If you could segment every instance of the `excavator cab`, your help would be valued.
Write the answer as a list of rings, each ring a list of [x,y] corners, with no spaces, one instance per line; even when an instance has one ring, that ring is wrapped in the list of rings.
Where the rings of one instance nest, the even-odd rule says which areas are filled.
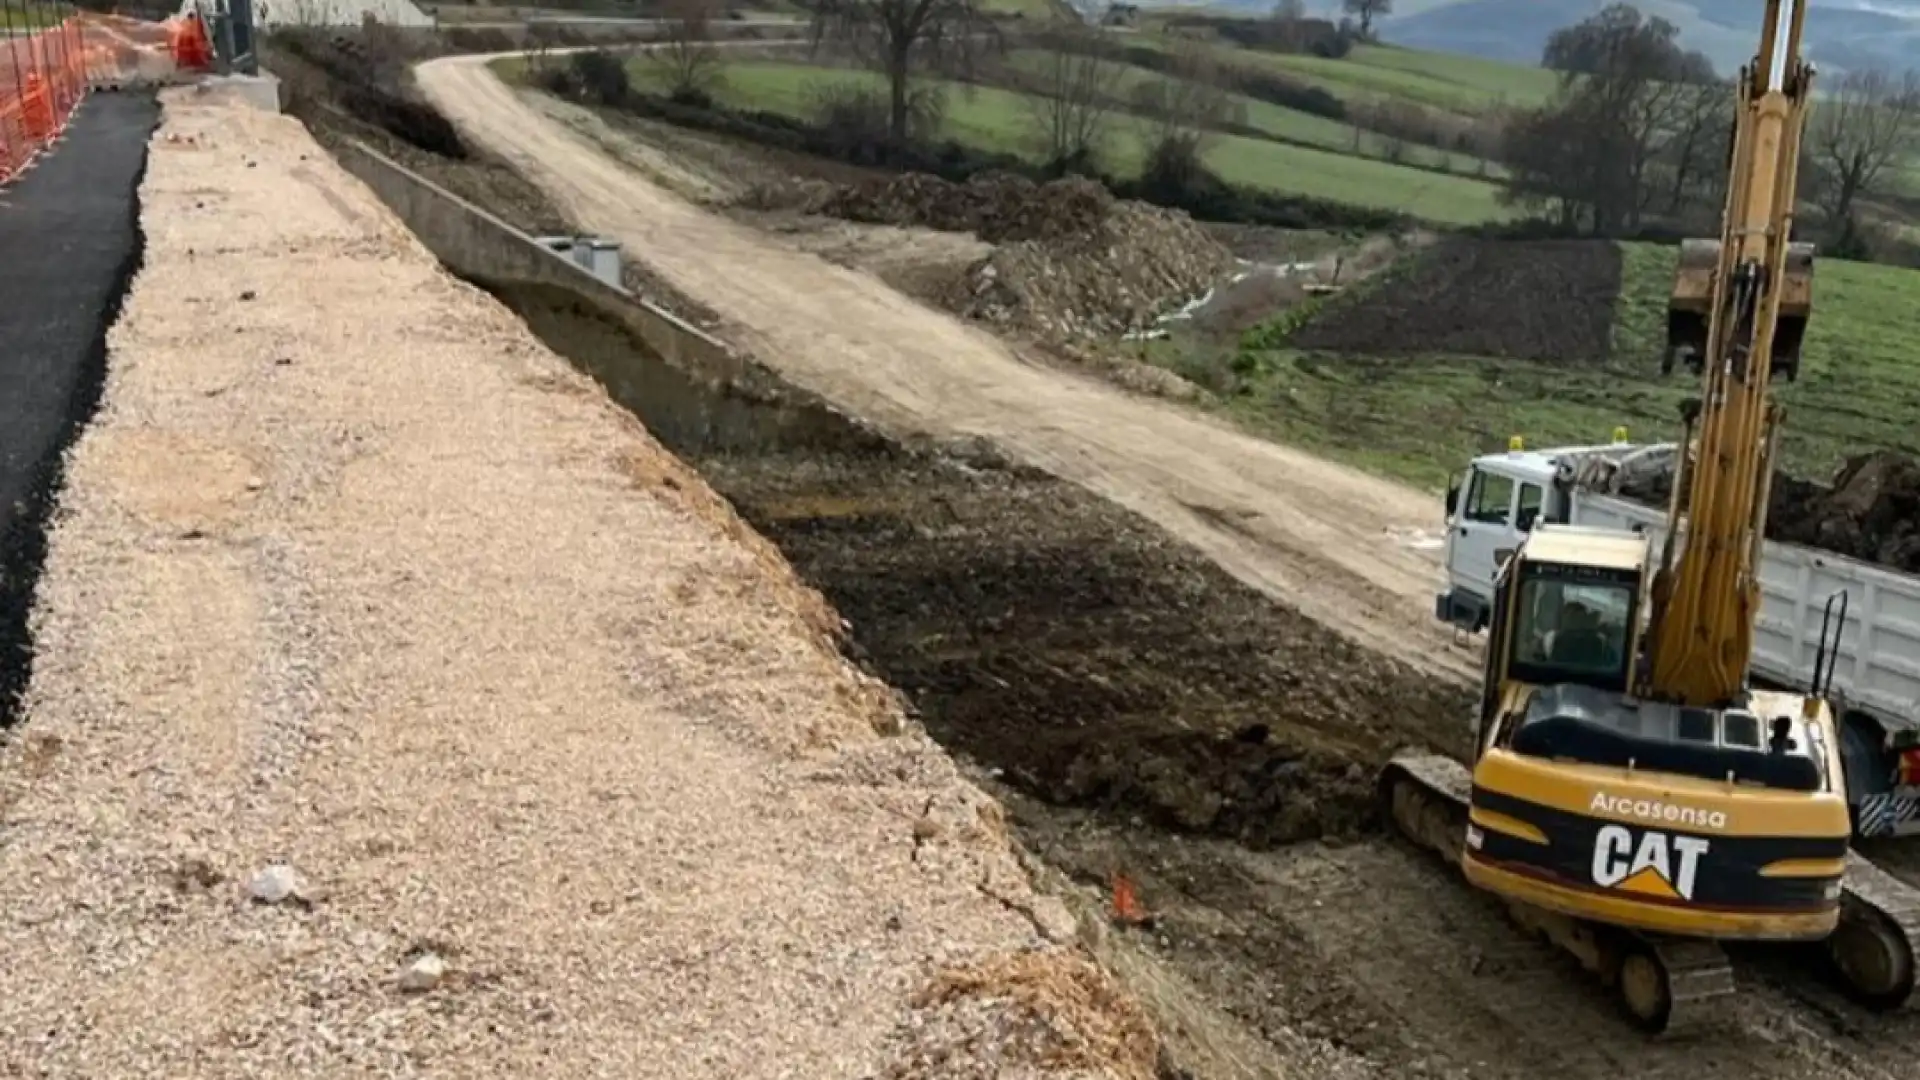
[[[1684,362],[1697,376],[1707,345],[1716,276],[1720,268],[1722,245],[1717,239],[1688,239],[1682,243],[1668,307],[1667,351],[1662,363],[1662,374],[1670,374],[1676,362]],[[1811,307],[1815,246],[1810,243],[1789,244],[1779,313],[1774,336],[1774,375],[1792,382],[1797,378],[1803,340]]]

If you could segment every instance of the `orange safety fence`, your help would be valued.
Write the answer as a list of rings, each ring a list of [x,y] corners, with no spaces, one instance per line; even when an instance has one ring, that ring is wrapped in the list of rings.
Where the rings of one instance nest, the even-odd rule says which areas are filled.
[[[203,23],[195,15],[154,23],[122,17],[88,13],[69,17],[55,25],[31,33],[0,36],[0,185],[17,175],[61,135],[89,88],[165,81],[180,70],[206,70],[212,63],[212,49]]]

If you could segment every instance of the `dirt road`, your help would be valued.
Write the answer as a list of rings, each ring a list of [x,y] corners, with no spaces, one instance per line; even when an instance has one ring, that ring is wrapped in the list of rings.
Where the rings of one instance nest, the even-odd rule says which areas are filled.
[[[423,93],[471,139],[523,169],[578,221],[613,236],[668,284],[719,314],[733,340],[795,381],[885,425],[941,435],[984,437],[1018,457],[1134,509],[1201,549],[1238,577],[1367,646],[1453,680],[1470,679],[1470,661],[1433,624],[1429,604],[1439,574],[1432,534],[1438,526],[1438,498],[1237,433],[1197,414],[1025,361],[986,332],[924,307],[868,275],[838,267],[693,206],[604,155],[593,143],[496,79],[483,55],[436,59],[416,69]]]

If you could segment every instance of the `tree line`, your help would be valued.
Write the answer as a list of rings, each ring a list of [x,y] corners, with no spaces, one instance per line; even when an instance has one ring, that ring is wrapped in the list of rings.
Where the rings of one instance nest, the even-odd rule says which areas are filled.
[[[1464,121],[1410,103],[1349,103],[1264,70],[1230,64],[1203,41],[1176,36],[1165,48],[1149,48],[1100,31],[1094,16],[1062,20],[1025,36],[1041,61],[995,71],[995,81],[1025,92],[1029,140],[1051,171],[1093,173],[1117,125],[1130,125],[1145,152],[1144,185],[1178,201],[1176,189],[1217,183],[1202,164],[1210,140],[1245,127],[1243,96],[1350,122],[1397,149],[1419,142],[1499,164],[1504,200],[1558,232],[1599,237],[1705,234],[1716,229],[1724,195],[1735,102],[1734,85],[1702,54],[1682,46],[1677,26],[1618,2],[1548,38],[1540,63],[1560,75],[1557,92],[1544,104]],[[933,141],[942,117],[938,79],[977,80],[1009,44],[975,0],[813,0],[812,42],[879,73],[880,92],[841,88],[820,103],[821,125],[862,128],[850,134],[884,148]],[[1833,254],[1867,257],[1882,239],[1873,218],[1920,204],[1920,191],[1906,203],[1903,172],[1920,161],[1920,76],[1864,71],[1821,80],[1800,166],[1801,224]],[[672,28],[656,60],[666,69],[672,98],[703,105],[723,65],[706,38],[719,0],[666,0]],[[1279,0],[1253,47],[1317,51],[1322,20],[1308,19],[1299,0]],[[1365,40],[1378,17],[1391,13],[1391,0],[1342,0],[1349,17],[1332,32]]]
[[[1518,111],[1505,122],[1500,159],[1509,171],[1504,196],[1509,203],[1541,215],[1566,231],[1595,236],[1626,236],[1666,230],[1713,231],[1723,207],[1736,102],[1735,86],[1702,54],[1682,48],[1675,25],[1620,2],[1549,37],[1541,64],[1561,74],[1557,95],[1543,106]],[[1920,162],[1920,75],[1855,70],[1831,79],[1818,78],[1799,171],[1803,229],[1835,255],[1865,256],[1875,244],[1869,209],[1901,205],[1903,170]]]

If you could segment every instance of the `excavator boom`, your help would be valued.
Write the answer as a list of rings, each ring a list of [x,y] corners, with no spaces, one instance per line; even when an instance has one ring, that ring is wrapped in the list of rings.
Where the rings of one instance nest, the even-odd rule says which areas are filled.
[[[1687,357],[1702,376],[1702,395],[1688,425],[1698,440],[1675,488],[1666,544],[1655,579],[1649,663],[1640,690],[1648,698],[1695,707],[1723,707],[1736,703],[1744,692],[1759,595],[1756,568],[1780,410],[1770,391],[1774,376],[1793,373],[1811,301],[1811,249],[1790,243],[1801,140],[1812,91],[1813,71],[1800,55],[1807,0],[1769,0],[1759,54],[1740,75],[1723,229],[1707,292],[1707,330],[1703,349]],[[1684,305],[1698,296],[1698,265],[1710,251],[1697,242],[1684,251],[1674,299]],[[1677,557],[1678,523],[1684,517],[1688,539],[1684,558]]]

